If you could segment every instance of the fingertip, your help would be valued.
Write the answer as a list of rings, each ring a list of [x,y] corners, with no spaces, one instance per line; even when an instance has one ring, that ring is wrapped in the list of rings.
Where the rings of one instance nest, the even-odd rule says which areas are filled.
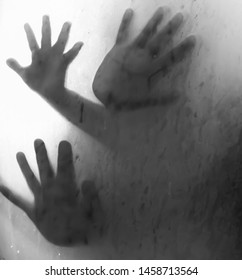
[[[158,25],[161,21],[162,21],[164,17],[164,12],[165,14],[163,7],[159,7],[156,11],[154,15],[155,18]]]
[[[75,51],[75,55],[74,53],[72,59],[74,59],[78,54],[82,48],[84,44],[81,42],[80,43],[76,43],[73,48]]]
[[[19,164],[23,163],[22,162],[25,158],[25,154],[23,152],[19,152],[16,154],[16,158]]]
[[[72,151],[72,147],[70,143],[68,141],[64,140],[60,142],[59,145],[59,152],[61,153],[65,152],[63,153],[71,153]]]
[[[67,65],[71,63],[76,57],[82,48],[84,44],[83,42],[78,42],[76,43],[75,43],[73,47],[66,53],[64,55],[65,60],[67,64]]]
[[[183,50],[184,51],[189,51],[195,47],[197,40],[195,35],[191,35],[187,37],[181,42],[180,46]]]
[[[130,7],[128,10],[127,8],[124,14],[123,19],[125,22],[130,22],[133,16],[134,12]]]
[[[41,139],[35,139],[34,144],[35,149],[44,144],[44,141]]]
[[[160,7],[162,6],[158,7],[157,12],[156,10],[157,14],[162,15],[163,15],[165,10],[164,11],[164,7]]]
[[[70,142],[66,141],[67,140],[62,140],[59,144],[60,147],[71,147],[71,146]]]
[[[30,29],[30,25],[27,23],[25,23],[24,26],[24,28],[26,32]]]
[[[65,22],[63,25],[63,28],[68,31],[70,30],[71,26],[71,22],[67,22],[69,21]]]
[[[175,18],[178,23],[182,23],[184,19],[184,16],[182,12],[180,12],[176,14],[175,17]]]
[[[6,64],[13,70],[22,77],[22,72],[23,68],[15,59],[11,58],[10,58],[6,60]]]
[[[189,35],[191,36],[187,37],[186,41],[189,46],[191,47],[195,47],[197,40],[196,36],[194,35]]]
[[[161,6],[157,9],[159,10],[160,8],[160,13],[162,13],[165,18],[166,16],[168,20],[170,16],[171,18],[172,14],[171,7],[163,5],[164,6]]]
[[[11,69],[14,63],[14,59],[10,58],[6,60],[6,63]]]
[[[75,48],[79,49],[79,50],[83,47],[84,43],[82,42],[78,42],[75,44]]]
[[[128,16],[132,16],[134,13],[133,9],[129,8],[127,10],[126,8],[125,14]]]
[[[197,36],[193,34],[188,37],[190,37],[190,41],[191,39],[195,44],[197,40]]]
[[[45,22],[49,21],[49,15],[44,15],[42,19],[43,19],[43,22]]]

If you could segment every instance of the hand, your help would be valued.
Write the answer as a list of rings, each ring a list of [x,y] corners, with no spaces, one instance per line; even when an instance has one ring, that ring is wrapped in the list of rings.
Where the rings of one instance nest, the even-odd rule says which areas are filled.
[[[50,95],[54,95],[53,97],[63,91],[65,80],[66,72],[69,65],[78,54],[83,44],[82,42],[76,43],[67,53],[63,54],[69,35],[71,23],[66,22],[63,26],[56,43],[51,48],[51,31],[49,17],[45,15],[43,18],[41,47],[39,47],[34,34],[29,24],[25,24],[24,28],[26,33],[30,49],[32,53],[32,61],[31,65],[27,67],[22,67],[15,59],[8,59],[7,62],[8,66],[14,70],[24,81],[29,87],[44,97],[50,98]]]
[[[175,64],[183,60],[188,53],[192,50],[195,44],[195,40],[194,36],[188,37],[177,46],[170,50],[169,47],[174,36],[183,21],[183,17],[180,13],[174,16],[166,26],[162,30],[157,31],[158,27],[162,20],[164,15],[164,10],[159,8],[139,35],[132,43],[127,43],[129,27],[133,16],[133,11],[129,9],[124,14],[120,28],[117,36],[116,43],[109,53],[107,54],[97,72],[93,84],[93,90],[97,98],[107,106],[113,106],[117,108],[134,108],[153,104],[164,100],[164,96],[160,96],[154,99],[151,94],[152,86],[150,82],[152,77],[159,73],[166,76]]]
[[[21,199],[6,187],[0,185],[0,190],[2,194],[19,207],[24,210],[45,238],[51,242],[58,245],[70,245],[77,242],[88,243],[88,232],[89,226],[94,224],[95,210],[100,212],[97,193],[92,182],[88,181],[84,181],[82,185],[82,203],[80,202],[79,191],[76,184],[71,145],[67,142],[63,141],[59,144],[58,159],[57,175],[55,176],[52,168],[48,159],[47,153],[44,142],[40,140],[36,140],[34,144],[35,148],[37,162],[39,170],[40,182],[37,179],[31,169],[23,153],[17,153],[17,159],[18,163],[30,189],[34,196],[34,207]]]

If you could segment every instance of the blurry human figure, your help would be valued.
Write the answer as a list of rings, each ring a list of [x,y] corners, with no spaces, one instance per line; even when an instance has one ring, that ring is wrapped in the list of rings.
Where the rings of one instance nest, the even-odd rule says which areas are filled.
[[[93,89],[96,96],[105,106],[100,106],[85,99],[78,94],[68,90],[65,86],[65,79],[67,68],[81,50],[83,43],[78,41],[68,52],[64,53],[70,30],[70,23],[65,23],[55,44],[51,45],[51,29],[48,15],[43,17],[41,47],[37,42],[34,34],[30,26],[26,23],[25,28],[30,49],[32,53],[32,62],[30,66],[22,67],[15,59],[8,59],[7,63],[24,81],[30,88],[38,93],[62,114],[72,122],[94,136],[97,126],[103,134],[107,134],[107,130],[103,129],[103,121],[113,122],[112,112],[128,110],[154,105],[165,105],[167,102],[162,95],[154,99],[151,93],[152,89],[151,80],[153,76],[160,73],[164,76],[168,75],[173,66],[184,59],[192,50],[195,44],[195,40],[193,36],[188,37],[173,49],[169,48],[171,40],[183,22],[183,17],[180,13],[174,16],[165,27],[158,31],[159,26],[163,19],[165,10],[160,7],[141,32],[133,42],[127,44],[130,23],[133,17],[133,11],[129,9],[124,14],[118,33],[115,45],[105,58],[98,70],[93,82]],[[21,199],[6,187],[1,186],[0,191],[17,206],[24,210],[45,237],[53,243],[66,245],[75,243],[79,241],[88,242],[88,229],[93,223],[93,203],[98,204],[98,197],[94,187],[90,182],[82,184],[82,198],[80,203],[78,189],[75,180],[71,146],[66,142],[61,142],[59,147],[57,175],[55,175],[49,162],[44,143],[38,139],[35,143],[35,148],[40,177],[40,183],[37,179],[29,166],[24,154],[18,152],[17,160],[35,199],[34,207]],[[170,100],[174,100],[173,95]]]
[[[34,143],[35,151],[39,172],[40,182],[36,177],[31,169],[25,156],[22,152],[17,153],[17,160],[22,172],[31,191],[34,197],[34,205],[31,205],[18,196],[8,188],[4,186],[0,186],[0,192],[14,204],[24,211],[33,222],[45,238],[52,243],[59,245],[71,245],[79,242],[88,244],[91,230],[94,230],[98,232],[101,228],[100,221],[96,221],[94,216],[101,213],[99,202],[98,195],[93,182],[89,181],[82,182],[81,193],[76,183],[71,144],[69,142],[63,141],[59,144],[58,157],[57,173],[55,174],[48,157],[44,142],[38,139]]]

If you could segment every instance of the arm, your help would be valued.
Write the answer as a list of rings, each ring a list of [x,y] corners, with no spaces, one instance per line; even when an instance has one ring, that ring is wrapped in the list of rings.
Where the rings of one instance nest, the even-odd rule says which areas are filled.
[[[0,192],[8,199],[26,213],[46,239],[54,244],[59,245],[69,246],[79,242],[87,244],[92,236],[100,234],[101,226],[100,224],[101,216],[97,217],[102,212],[100,207],[98,195],[93,183],[90,181],[84,181],[81,190],[81,195],[79,189],[76,184],[71,145],[67,142],[63,141],[59,144],[57,173],[56,176],[50,164],[44,142],[41,140],[36,140],[34,144],[35,148],[37,162],[39,170],[40,182],[37,179],[31,169],[23,153],[17,153],[17,159],[18,163],[30,189],[34,196],[34,205],[31,205],[15,194],[11,190],[4,186],[0,186]],[[93,235],[94,230],[98,233]]]
[[[96,104],[84,98],[78,94],[64,87],[62,87],[57,91],[58,95],[53,94],[50,100],[51,93],[48,93],[45,98],[47,102],[71,122],[90,135],[96,138],[100,138],[101,142],[105,141],[105,137],[102,133],[104,125],[109,121],[109,111],[105,110],[103,106]]]

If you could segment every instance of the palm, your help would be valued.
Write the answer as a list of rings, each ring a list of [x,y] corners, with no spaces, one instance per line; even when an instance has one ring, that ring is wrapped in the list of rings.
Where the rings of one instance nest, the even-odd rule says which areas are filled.
[[[30,49],[32,53],[32,61],[31,65],[27,67],[22,67],[15,59],[9,59],[7,62],[12,69],[20,75],[20,76],[30,88],[42,95],[48,97],[49,94],[56,94],[60,88],[64,87],[66,72],[68,66],[77,55],[82,46],[81,42],[75,44],[71,50],[64,54],[63,53],[69,36],[70,26],[69,22],[64,24],[58,38],[57,42],[51,47],[51,32],[49,18],[45,16],[43,17],[42,34],[41,47],[39,47],[34,34],[31,28],[28,24],[25,25],[25,29]]]
[[[58,177],[50,179],[49,186],[42,186],[42,192],[40,196],[36,196],[35,201],[34,221],[42,234],[51,241],[58,244],[67,243],[71,244],[77,239],[85,239],[87,223],[85,216],[84,209],[78,200],[76,182],[70,178],[68,181],[68,185]]]
[[[150,60],[146,53],[142,51],[138,52],[131,48],[127,48],[126,46],[114,46],[112,50],[106,56],[98,70],[93,84],[95,95],[106,105],[110,105],[108,104],[114,102],[118,103],[121,102],[125,103],[126,101],[131,102],[135,102],[141,98],[145,98],[148,88],[147,76],[149,72],[150,68]]]
[[[123,18],[117,37],[116,43],[112,49],[104,59],[96,74],[93,84],[93,88],[95,95],[106,105],[113,105],[117,107],[134,107],[137,105],[150,102],[153,98],[151,94],[152,88],[150,81],[151,77],[159,72],[166,74],[169,69],[184,58],[187,53],[194,47],[194,37],[191,36],[186,39],[177,47],[167,52],[167,48],[183,20],[182,15],[178,14],[169,22],[165,28],[157,33],[157,28],[163,17],[163,9],[158,9],[139,36],[132,43],[127,43],[129,26],[133,15],[132,10],[127,10]]]
[[[109,60],[113,61],[110,63],[117,63],[118,67],[121,72],[127,73],[131,75],[137,76],[137,78],[141,75],[142,75],[146,76],[150,71],[151,65],[150,67],[151,61],[150,56],[148,55],[146,51],[142,49],[138,50],[137,50],[131,46],[125,46],[127,45],[119,46],[115,45],[104,60]]]
[[[23,74],[23,78],[26,83],[29,87],[35,91],[44,94],[46,90],[47,92],[60,86],[64,86],[65,76],[66,69],[62,66],[61,62],[61,58],[53,52],[53,50],[47,53],[44,53],[40,50],[33,55],[33,59],[32,63],[29,67],[25,68],[25,70]]]

